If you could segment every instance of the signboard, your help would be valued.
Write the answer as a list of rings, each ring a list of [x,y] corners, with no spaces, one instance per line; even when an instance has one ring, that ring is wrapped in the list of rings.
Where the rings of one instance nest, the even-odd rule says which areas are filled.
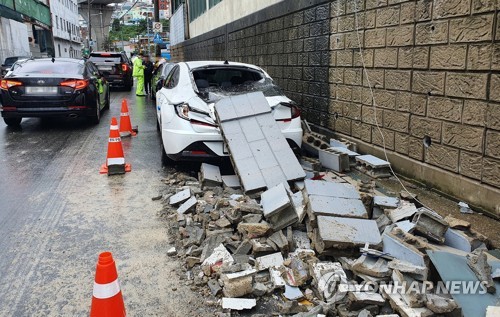
[[[159,33],[156,33],[154,37],[153,42],[157,44],[163,44],[163,40]]]
[[[152,28],[153,32],[158,33],[163,32],[163,26],[161,22],[154,22]]]

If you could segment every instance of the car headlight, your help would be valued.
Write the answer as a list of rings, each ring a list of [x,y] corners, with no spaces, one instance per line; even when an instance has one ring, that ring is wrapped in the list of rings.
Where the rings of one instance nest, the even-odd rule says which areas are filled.
[[[190,112],[189,105],[186,103],[182,103],[174,106],[177,114],[179,117],[185,120],[190,120],[189,115],[189,110]]]

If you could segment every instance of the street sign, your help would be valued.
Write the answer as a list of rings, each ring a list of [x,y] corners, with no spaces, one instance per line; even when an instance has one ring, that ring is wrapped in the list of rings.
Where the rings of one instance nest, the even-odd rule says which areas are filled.
[[[159,33],[156,33],[153,39],[153,42],[157,44],[163,44],[163,40]]]
[[[161,22],[154,22],[152,28],[153,32],[154,32],[158,33],[163,31],[163,26]]]

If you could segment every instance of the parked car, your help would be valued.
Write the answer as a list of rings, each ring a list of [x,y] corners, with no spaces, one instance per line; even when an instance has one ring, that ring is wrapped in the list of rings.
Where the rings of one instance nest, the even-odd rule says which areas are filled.
[[[10,126],[19,126],[23,117],[86,117],[92,122],[97,124],[100,120],[102,110],[109,108],[110,100],[109,84],[92,62],[77,59],[65,58],[52,59],[46,58],[42,59],[28,60],[21,64],[7,77],[0,80],[0,90],[2,101],[1,114],[6,124]]]
[[[13,70],[17,68],[23,63],[30,59],[18,59],[8,70],[4,77],[8,77],[13,71]]]
[[[0,73],[1,77],[4,77],[15,62],[21,59],[27,59],[31,57],[27,56],[14,56],[12,57],[7,57],[4,62],[1,66],[0,70],[1,74]]]
[[[89,57],[89,60],[94,63],[112,87],[122,87],[129,91],[131,91],[133,85],[132,68],[132,64],[125,53],[115,52],[92,52]]]
[[[166,63],[166,62],[158,65],[156,69],[154,70],[151,85],[152,83],[152,92],[151,96],[153,100],[154,99],[156,98],[156,93],[162,88],[164,81],[167,77],[169,73],[173,68],[175,64],[173,63]]]
[[[214,103],[227,96],[258,91],[262,91],[282,132],[292,148],[300,148],[302,140],[302,133],[300,111],[296,104],[282,93],[278,86],[274,84],[271,77],[262,69],[254,65],[230,62],[210,61],[178,62],[167,76],[163,86],[157,93],[157,112],[158,128],[161,132],[163,151],[163,160],[166,164],[170,160],[206,160],[216,158],[222,158],[229,155],[223,142],[214,111]]]

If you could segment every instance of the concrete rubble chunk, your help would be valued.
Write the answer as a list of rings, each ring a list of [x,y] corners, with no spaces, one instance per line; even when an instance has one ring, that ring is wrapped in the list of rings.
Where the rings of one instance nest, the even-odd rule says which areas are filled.
[[[380,232],[382,233],[386,227],[390,225],[392,223],[390,219],[384,214],[382,214],[376,219],[377,227],[378,227]]]
[[[392,271],[388,266],[387,260],[380,258],[376,258],[366,255],[362,255],[352,264],[351,268],[354,273],[358,273],[365,274],[370,276],[379,277],[386,277],[391,275]]]
[[[204,186],[208,187],[221,186],[222,184],[222,178],[219,167],[217,166],[205,163],[202,163],[200,169],[200,181],[203,187]]]
[[[167,255],[169,256],[173,256],[177,255],[177,251],[175,247],[173,247],[167,250]]]
[[[223,284],[223,293],[225,297],[241,297],[246,295],[252,293],[253,287],[253,275],[257,272],[253,269],[249,269],[241,272],[225,274],[221,274],[221,280]]]
[[[357,164],[356,168],[361,171],[374,178],[385,178],[391,176],[390,163],[387,161],[378,158],[372,155],[360,155],[355,157]]]
[[[437,217],[426,209],[418,211],[415,215],[412,222],[415,224],[414,232],[418,233],[435,242],[444,243],[444,236],[448,228],[448,223],[442,219]]]
[[[426,294],[426,307],[428,308],[432,311],[437,314],[441,314],[450,313],[457,309],[458,307],[457,303],[452,299],[433,294]]]
[[[383,208],[386,209],[393,209],[398,207],[400,203],[400,202],[399,198],[395,197],[381,196],[374,196],[373,202],[374,206],[378,206]]]
[[[374,305],[383,306],[386,302],[382,296],[378,293],[372,292],[360,292],[355,291],[355,292],[348,292],[349,308],[352,310],[359,310],[368,305]]]
[[[465,252],[469,252],[473,251],[472,240],[472,239],[463,232],[459,230],[448,228],[444,236],[444,244],[451,247],[461,250]]]
[[[344,172],[350,170],[350,161],[348,155],[339,151],[334,150],[330,148],[325,149],[319,149],[318,152],[319,159],[322,165],[326,168],[333,170],[337,172]]]
[[[316,215],[333,216],[347,217],[358,218],[368,218],[368,214],[365,207],[360,199],[353,199],[334,197],[311,195],[309,197],[309,207],[312,213]]]
[[[254,283],[253,288],[252,294],[255,296],[260,297],[266,294],[267,294],[268,290],[267,286],[265,284],[258,282],[256,283]]]
[[[261,198],[261,203],[264,211],[264,215],[266,218],[271,216],[283,210],[291,205],[290,198],[285,187],[282,183],[274,187],[273,187],[262,193]]]
[[[265,222],[257,223],[244,223],[240,222],[237,227],[238,231],[247,234],[249,238],[253,238],[260,237],[268,235],[267,234],[271,229],[270,225],[269,224]]]
[[[318,241],[317,242],[322,244],[315,247],[320,254],[325,250],[331,248],[341,248],[339,249],[358,246],[362,246],[366,243],[373,245],[377,245],[381,242],[381,238],[376,221],[372,220],[349,218],[318,216]]]
[[[336,303],[344,298],[349,290],[347,275],[339,262],[315,262],[310,267],[310,272],[316,284],[317,292],[320,298],[321,299],[332,303]],[[332,294],[331,289],[334,281],[338,287],[335,293]]]
[[[250,241],[252,245],[252,248],[253,254],[257,254],[273,252],[274,250],[271,246],[266,243],[261,242],[257,239],[251,239]]]
[[[223,185],[229,188],[237,189],[241,188],[241,184],[237,175],[223,175],[222,178]]]
[[[308,264],[298,257],[290,255],[292,256],[286,261],[291,263],[287,264],[285,277],[288,285],[295,286],[302,286],[310,279],[309,268]]]
[[[395,209],[388,210],[387,213],[392,222],[398,222],[405,219],[409,219],[413,217],[415,213],[417,213],[418,210],[414,204],[413,203],[403,202],[405,201],[401,202],[400,206]]]
[[[298,191],[298,192],[291,194],[290,197],[294,208],[298,218],[298,222],[301,223],[306,215],[306,211],[304,207],[305,202],[304,201],[304,197],[302,191]]]
[[[178,205],[188,200],[191,196],[191,190],[188,188],[185,189],[177,193],[169,198],[169,204],[172,205]]]
[[[500,316],[500,306],[488,306],[486,310],[486,316],[484,317],[496,317]]]
[[[286,237],[281,230],[280,230],[269,236],[268,240],[271,240],[279,249],[280,250],[284,251],[288,251],[288,241]]]
[[[195,210],[198,202],[196,198],[196,197],[193,196],[180,205],[176,212],[179,214],[183,214],[191,212]]]
[[[242,241],[238,247],[235,252],[235,254],[246,255],[244,254],[249,254],[252,249],[252,245],[250,241],[247,239],[246,239]]]
[[[486,284],[486,288],[488,293],[493,294],[496,292],[496,287],[491,275],[492,271],[491,267],[487,261],[487,256],[483,250],[478,249],[466,255],[468,265],[477,277],[479,281],[484,281]]]
[[[293,286],[285,285],[285,291],[283,294],[283,296],[289,300],[298,300],[303,298],[304,296],[301,290],[297,287]]]
[[[498,267],[496,270],[492,272],[491,277],[495,280],[496,280],[500,279],[500,270]]]
[[[416,266],[427,267],[428,260],[427,256],[423,253],[414,245],[408,243],[403,239],[392,231],[390,232],[386,232],[382,235],[383,245],[383,252],[388,254],[400,260],[403,260],[411,263]]]
[[[225,217],[223,217],[214,222],[218,227],[223,228],[231,226],[231,222]]]
[[[342,153],[348,155],[349,159],[349,165],[352,167],[356,166],[356,156],[359,156],[360,154],[345,147],[339,146],[331,146],[331,149],[337,152]]]
[[[391,269],[400,271],[400,272],[408,274],[415,279],[422,281],[426,281],[428,277],[428,268],[423,266],[417,266],[409,262],[403,260],[395,259],[388,263],[388,267]]]
[[[251,309],[256,306],[256,299],[244,298],[228,298],[224,297],[223,299],[222,297],[222,308],[225,309],[236,310],[240,310]]]
[[[210,256],[205,259],[202,263],[202,269],[206,275],[211,275],[212,272],[217,272],[222,265],[224,264],[228,265],[233,264],[234,260],[231,255],[224,246],[225,245],[221,244],[214,249]]]
[[[276,252],[278,253],[275,253],[259,257],[255,259],[256,265],[256,269],[260,271],[268,269],[272,267],[278,267],[282,265],[283,265],[284,260],[282,255],[281,252]]]
[[[405,221],[400,221],[395,223],[396,226],[405,232],[412,233],[413,233],[414,230],[416,226],[416,224],[407,220],[403,220]]]
[[[217,280],[213,279],[209,279],[207,283],[211,292],[213,296],[216,296],[220,293],[222,289],[220,286],[220,285]]]
[[[305,182],[305,187],[308,195],[316,195],[321,196],[334,197],[354,199],[360,199],[359,193],[353,185],[347,184],[341,184],[332,182],[306,179]]]
[[[311,246],[309,238],[306,232],[301,231],[297,230],[293,230],[292,235],[293,243],[296,249],[311,249]]]
[[[259,223],[262,219],[262,215],[258,214],[249,214],[242,216],[242,222],[247,223]]]
[[[461,230],[466,230],[470,228],[471,226],[472,225],[468,222],[464,220],[459,219],[451,216],[450,214],[443,219],[448,223],[449,227],[449,228]]]
[[[286,284],[285,280],[283,279],[281,275],[281,271],[279,269],[271,267],[269,270],[271,282],[273,283],[274,288],[277,288],[284,287]]]

